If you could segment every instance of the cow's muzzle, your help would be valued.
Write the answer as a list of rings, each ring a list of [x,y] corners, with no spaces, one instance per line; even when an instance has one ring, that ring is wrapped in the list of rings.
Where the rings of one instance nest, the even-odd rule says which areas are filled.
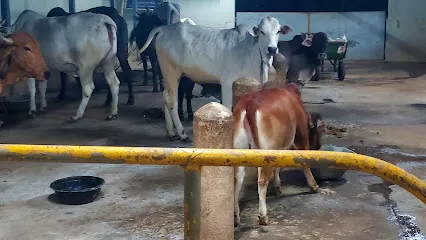
[[[47,71],[45,72],[44,73],[44,79],[47,80],[50,78],[51,74],[51,72]]]
[[[278,52],[278,48],[276,47],[268,47],[268,53],[272,54],[276,54]]]

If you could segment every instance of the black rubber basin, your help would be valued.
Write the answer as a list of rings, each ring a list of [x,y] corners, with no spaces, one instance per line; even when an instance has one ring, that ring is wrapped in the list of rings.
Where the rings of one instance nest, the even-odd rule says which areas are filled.
[[[336,181],[341,179],[346,172],[347,170],[342,169],[324,168],[311,168],[311,171],[315,179],[319,179],[329,181]],[[328,145],[324,145],[318,150],[325,151],[331,151],[342,152],[355,153],[355,152],[347,148]]]
[[[94,201],[99,195],[102,186],[105,182],[102,178],[91,176],[73,176],[71,177],[63,178],[55,181],[50,184],[50,188],[55,191],[56,198],[59,203],[71,205],[75,205],[86,204]]]

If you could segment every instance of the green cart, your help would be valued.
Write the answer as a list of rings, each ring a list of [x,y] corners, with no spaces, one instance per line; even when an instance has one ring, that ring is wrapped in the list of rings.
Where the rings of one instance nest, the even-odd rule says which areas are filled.
[[[332,64],[334,68],[334,72],[337,72],[338,76],[338,78],[340,81],[344,80],[346,72],[345,69],[345,65],[343,61],[345,58],[347,53],[348,41],[346,40],[329,40],[329,41],[326,48],[325,53],[320,54],[320,57],[321,71],[324,71],[324,62],[325,58],[328,59],[331,64]]]

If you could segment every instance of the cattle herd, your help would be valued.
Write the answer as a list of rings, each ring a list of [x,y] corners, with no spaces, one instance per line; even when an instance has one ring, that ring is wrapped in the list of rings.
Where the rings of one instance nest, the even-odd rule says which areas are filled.
[[[238,25],[234,28],[221,30],[197,25],[189,18],[180,19],[180,8],[178,4],[163,2],[152,11],[143,12],[137,16],[138,23],[129,35],[125,19],[113,7],[98,7],[71,14],[60,8],[54,8],[45,16],[30,10],[23,11],[11,27],[0,27],[0,92],[8,85],[27,79],[30,95],[30,116],[34,117],[37,112],[35,98],[37,84],[40,93],[41,101],[40,111],[47,111],[46,86],[51,71],[60,73],[61,87],[58,99],[66,99],[67,74],[76,74],[81,87],[81,102],[75,114],[66,121],[73,122],[81,119],[95,87],[93,77],[94,72],[103,71],[109,88],[105,104],[111,108],[106,120],[116,119],[118,112],[119,79],[116,74],[115,64],[118,59],[123,72],[122,78],[128,85],[128,104],[132,105],[135,101],[130,74],[131,68],[128,62],[129,44],[136,43],[144,68],[143,84],[148,85],[147,63],[146,58],[150,59],[153,75],[153,92],[162,91],[164,96],[166,129],[170,140],[179,140],[190,142],[181,122],[183,118],[182,102],[186,97],[188,118],[192,118],[191,98],[195,82],[203,86],[203,94],[217,96],[225,107],[232,108],[232,85],[238,79],[248,77],[256,78],[265,86],[263,90],[242,97],[233,109],[234,119],[234,148],[319,150],[323,123],[319,114],[306,112],[301,97],[301,87],[308,81],[315,78],[319,64],[318,55],[324,52],[328,38],[325,33],[305,34],[296,35],[291,41],[279,41],[280,35],[288,34],[294,30],[271,16],[263,18],[257,26]],[[267,224],[266,205],[266,191],[270,180],[279,193],[281,188],[278,168],[259,168],[258,180],[259,190],[259,224]],[[235,223],[239,224],[239,213],[238,198],[245,172],[243,167],[235,167]],[[305,167],[304,171],[309,187],[314,191],[320,190],[309,168]],[[268,74],[272,63],[280,82],[268,87]]]

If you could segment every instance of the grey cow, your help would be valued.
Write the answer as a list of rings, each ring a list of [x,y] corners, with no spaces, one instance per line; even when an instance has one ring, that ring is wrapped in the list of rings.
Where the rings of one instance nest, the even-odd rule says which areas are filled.
[[[256,28],[245,25],[239,25],[235,28],[222,30],[183,23],[178,23],[167,26],[161,26],[152,30],[145,44],[139,52],[143,52],[149,45],[156,35],[155,41],[156,51],[165,83],[165,92],[164,90],[166,127],[170,140],[180,139],[184,141],[190,141],[184,130],[178,115],[177,102],[177,93],[179,80],[184,74],[197,83],[221,83],[222,103],[231,110],[232,106],[232,83],[242,77],[252,77],[263,82],[268,82],[268,69],[272,61],[271,54],[276,54],[278,50],[277,45],[280,34],[286,34],[292,31],[291,26],[281,25],[277,19],[272,17],[264,17]],[[175,127],[178,135],[174,132],[173,127]]]
[[[54,17],[45,17],[33,11],[25,10],[19,16],[11,28],[12,31],[22,30],[28,33],[37,39],[41,49],[42,55],[51,71],[64,72],[79,72],[81,78],[82,92],[82,99],[76,114],[69,119],[70,123],[76,121],[83,117],[85,109],[88,103],[94,89],[93,76],[94,72],[102,69],[104,73],[112,94],[112,100],[111,111],[106,120],[113,120],[117,115],[118,95],[120,83],[114,70],[114,66],[116,58],[117,48],[116,25],[112,19],[105,15],[83,12],[68,16]],[[29,115],[34,116],[36,111],[35,96],[36,91],[34,79],[29,79],[28,82],[31,98]],[[40,81],[39,86],[41,98],[41,111],[45,111],[47,107],[46,98],[45,94],[46,90],[47,81]]]

